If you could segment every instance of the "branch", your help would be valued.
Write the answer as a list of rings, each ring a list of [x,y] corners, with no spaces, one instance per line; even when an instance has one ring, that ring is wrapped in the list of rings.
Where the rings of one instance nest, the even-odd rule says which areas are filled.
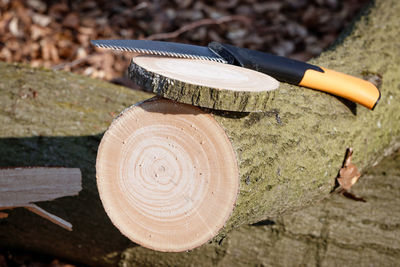
[[[208,19],[202,19],[183,26],[180,28],[172,32],[164,33],[157,33],[149,36],[144,40],[159,40],[172,39],[177,37],[183,33],[197,28],[203,26],[214,25],[218,25],[229,22],[234,21],[239,21],[243,23],[244,24],[248,25],[252,22],[251,21],[248,17],[240,15],[234,15],[230,16],[226,16],[216,19],[206,18]]]

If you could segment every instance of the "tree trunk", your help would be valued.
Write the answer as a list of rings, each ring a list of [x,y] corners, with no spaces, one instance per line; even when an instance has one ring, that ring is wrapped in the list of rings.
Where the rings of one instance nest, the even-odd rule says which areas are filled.
[[[352,189],[354,193],[365,198],[366,202],[357,202],[337,194],[320,202],[315,205],[288,215],[280,216],[263,221],[256,224],[243,226],[230,232],[227,238],[223,240],[221,244],[213,243],[205,245],[188,253],[162,253],[139,247],[130,248],[124,251],[119,266],[214,266],[351,266],[397,266],[400,261],[400,201],[398,194],[400,187],[400,149],[395,154],[385,159],[377,166],[361,177],[360,181]]]
[[[268,105],[272,98],[272,91],[278,88],[279,82],[275,79],[262,73],[232,65],[217,62],[202,60],[183,60],[179,58],[151,57],[145,57],[137,56],[133,58],[129,68],[129,74],[132,79],[145,90],[178,102],[214,109],[243,112],[262,111],[268,110]]]
[[[331,190],[348,146],[354,148],[353,161],[361,171],[377,163],[382,157],[400,146],[400,106],[399,77],[400,53],[397,40],[398,35],[397,16],[400,12],[400,4],[397,0],[375,2],[368,15],[355,24],[347,38],[312,62],[318,65],[360,77],[381,79],[382,98],[374,111],[342,101],[329,95],[303,88],[282,84],[276,92],[267,112],[246,114],[213,112],[213,117],[225,131],[238,155],[240,175],[240,193],[234,210],[225,227],[214,241],[220,241],[232,229],[244,224],[254,223],[286,212],[300,209],[326,197]],[[68,197],[39,205],[74,224],[74,232],[68,232],[46,222],[24,210],[13,210],[8,218],[1,220],[0,246],[30,249],[89,264],[103,265],[116,264],[122,251],[130,247],[122,256],[139,258],[142,263],[150,256],[156,253],[160,262],[167,262],[172,255],[193,260],[194,252],[186,254],[165,254],[153,252],[137,247],[121,235],[108,219],[100,202],[95,182],[95,163],[97,147],[103,133],[111,122],[112,118],[126,107],[151,96],[144,93],[131,91],[115,86],[68,73],[43,70],[0,63],[1,113],[0,166],[59,166],[80,168],[82,172],[83,190],[78,197]],[[226,241],[220,246],[215,242],[197,249],[213,260],[220,253],[225,254]],[[265,226],[251,229],[267,233],[273,240],[275,231]],[[382,249],[372,244],[365,247],[364,252],[371,251],[378,255]],[[332,253],[347,247],[339,245],[330,247]],[[398,251],[398,244],[390,241],[394,246],[389,258]],[[392,205],[381,209],[389,212],[394,209]],[[341,256],[351,258],[353,254],[345,252]],[[386,222],[390,230],[398,229]],[[313,247],[323,246],[319,240]],[[239,242],[238,249],[247,243]],[[240,235],[242,229],[232,235]],[[284,237],[282,243],[290,242]]]
[[[62,197],[71,196],[76,196],[81,190],[81,173],[79,169],[75,168],[45,168],[41,167],[33,168],[17,168],[6,168],[0,169],[0,210],[18,208],[23,207],[72,232],[72,225],[68,222],[52,214],[47,212],[34,204],[34,202],[49,201]],[[2,212],[3,217],[9,215],[6,213]]]

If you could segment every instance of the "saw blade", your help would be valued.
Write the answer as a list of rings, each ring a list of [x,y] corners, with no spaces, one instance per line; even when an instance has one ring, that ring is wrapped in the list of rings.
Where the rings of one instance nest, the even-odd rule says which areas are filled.
[[[161,41],[139,40],[92,40],[91,43],[97,47],[130,52],[141,54],[154,55],[180,58],[197,59],[214,61],[222,63],[227,63],[227,61],[222,58],[214,53],[207,47],[192,45],[168,42]]]

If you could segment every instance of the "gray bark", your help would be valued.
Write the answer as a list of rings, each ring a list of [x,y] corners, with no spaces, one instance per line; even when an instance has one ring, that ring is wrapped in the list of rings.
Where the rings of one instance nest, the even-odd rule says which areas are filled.
[[[37,251],[92,265],[113,265],[120,261],[124,263],[151,264],[153,259],[160,263],[176,262],[185,265],[196,262],[196,258],[205,262],[225,264],[218,256],[231,253],[238,257],[248,243],[244,242],[223,240],[230,231],[242,225],[253,223],[309,206],[328,196],[348,145],[354,148],[353,162],[364,172],[382,158],[400,146],[400,90],[400,50],[398,46],[400,2],[395,0],[380,0],[375,3],[365,16],[354,26],[346,39],[317,59],[313,63],[360,77],[382,77],[382,99],[373,113],[362,107],[347,106],[333,96],[294,86],[282,85],[271,103],[271,110],[263,113],[241,114],[214,114],[216,119],[227,132],[240,158],[241,184],[237,206],[223,231],[214,241],[222,241],[203,246],[190,253],[168,254],[153,252],[136,246],[122,236],[110,222],[101,205],[95,183],[95,167],[96,151],[102,134],[115,116],[126,107],[151,96],[147,93],[135,92],[102,82],[71,74],[0,63],[0,166],[56,166],[81,168],[84,190],[76,197],[69,197],[39,204],[45,209],[71,222],[74,226],[74,232],[66,231],[25,210],[13,210],[9,217],[0,221],[0,246]],[[331,256],[338,252],[336,260],[352,262],[354,255],[370,255],[368,259],[376,259],[384,254],[387,265],[398,258],[398,242],[391,237],[398,236],[397,198],[391,192],[399,192],[393,179],[390,184],[369,185],[365,192],[371,192],[371,197],[365,195],[368,204],[353,203],[350,210],[338,211],[339,207],[344,208],[343,199],[327,210],[314,211],[301,222],[299,212],[293,217],[284,217],[271,226],[247,226],[229,234],[227,238],[250,235],[246,229],[259,232],[252,242],[255,253],[265,260],[265,264],[273,263],[275,257],[286,255],[279,260],[296,261],[300,259],[310,263],[323,263],[317,256],[297,257],[300,247],[312,255],[320,255],[324,249]],[[360,235],[362,231],[373,241],[353,250]],[[313,217],[328,221],[336,232],[331,234],[323,223]],[[367,213],[356,213],[353,204],[361,209],[372,205]],[[334,224],[338,213],[343,224]],[[353,211],[354,219],[344,215]],[[285,218],[295,222],[286,226]],[[310,234],[304,225],[311,224]],[[340,242],[340,231],[346,234]],[[271,249],[266,255],[264,245]],[[385,202],[375,201],[383,197]]]
[[[394,155],[384,159],[380,164],[361,177],[358,183],[352,188],[352,192],[365,198],[366,202],[358,202],[336,194],[308,208],[286,215],[268,219],[253,225],[243,226],[229,233],[228,237],[219,244],[215,243],[206,245],[188,253],[176,253],[164,254],[145,249],[141,247],[129,248],[122,253],[121,266],[160,266],[164,265],[177,266],[322,266],[399,266],[400,258],[400,199],[398,195],[400,188],[400,150]]]

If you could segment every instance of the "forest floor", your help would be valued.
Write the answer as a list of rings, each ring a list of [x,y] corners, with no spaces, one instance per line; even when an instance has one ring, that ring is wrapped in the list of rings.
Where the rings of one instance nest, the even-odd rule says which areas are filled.
[[[10,62],[22,62],[35,66],[42,66],[59,70],[71,71],[93,77],[113,81],[118,83],[125,74],[132,54],[94,48],[89,41],[95,39],[141,39],[170,41],[202,45],[206,45],[211,41],[217,41],[276,54],[302,60],[307,60],[318,55],[332,43],[343,29],[353,20],[360,9],[369,0],[350,0],[346,1],[334,0],[272,0],[268,1],[246,0],[213,1],[175,0],[142,1],[120,0],[116,1],[98,0],[65,1],[47,0],[0,0],[0,60]]]
[[[25,63],[35,67],[43,67],[74,72],[135,88],[134,84],[126,77],[127,68],[130,62],[131,54],[95,48],[89,43],[92,39],[140,39],[170,41],[202,45],[206,45],[211,41],[217,41],[276,54],[305,61],[318,55],[336,39],[340,33],[355,17],[368,0],[350,0],[346,1],[334,0],[275,0],[263,1],[259,0],[197,1],[193,0],[169,1],[164,0],[144,1],[122,0],[111,1],[103,0],[60,1],[52,0],[0,0],[0,61]],[[0,248],[0,267],[15,266],[37,267],[42,266],[77,266],[63,262],[48,256],[44,256],[33,253],[11,251],[7,248]]]

